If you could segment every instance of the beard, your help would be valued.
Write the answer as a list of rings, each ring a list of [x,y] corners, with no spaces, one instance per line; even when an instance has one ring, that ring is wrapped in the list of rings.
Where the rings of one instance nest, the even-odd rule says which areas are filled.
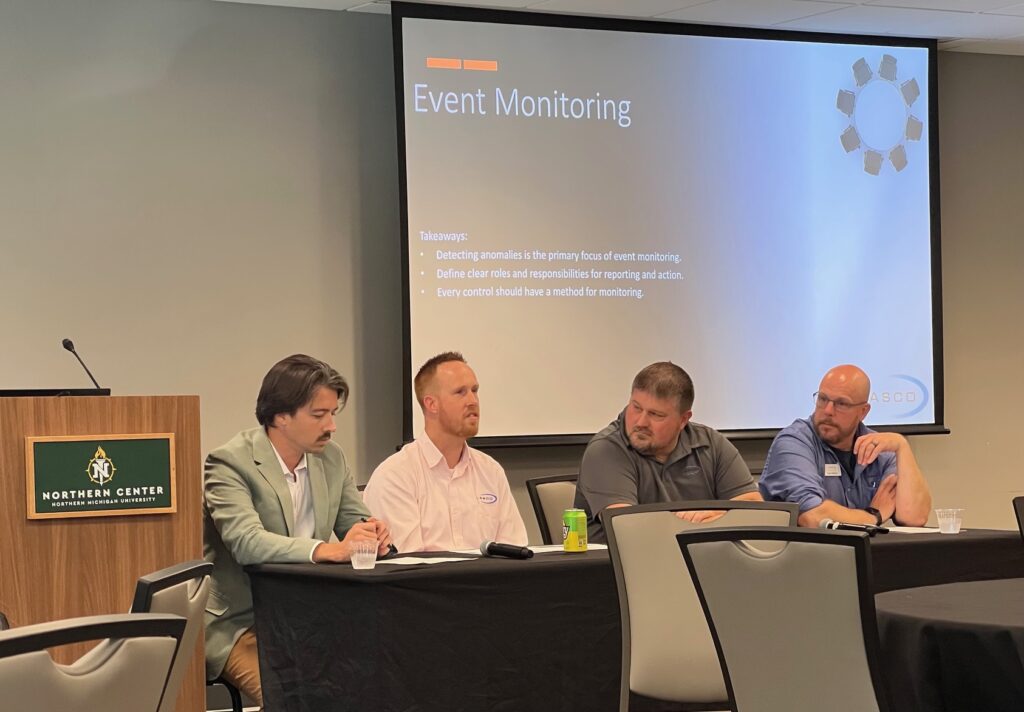
[[[648,431],[635,429],[629,433],[629,441],[634,450],[643,455],[652,455],[655,449],[653,439],[653,435]]]
[[[814,428],[820,439],[827,444],[834,447],[843,442],[856,431],[856,424],[850,429],[844,431],[838,423],[828,418],[813,418]]]
[[[467,439],[477,436],[479,428],[479,412],[475,410],[456,416],[445,414],[440,419],[443,431],[460,438]],[[477,418],[470,418],[473,414]]]

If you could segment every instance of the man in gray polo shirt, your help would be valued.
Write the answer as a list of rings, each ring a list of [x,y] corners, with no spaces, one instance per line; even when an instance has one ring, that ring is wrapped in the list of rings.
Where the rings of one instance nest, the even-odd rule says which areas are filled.
[[[586,511],[588,518],[588,536],[591,542],[603,542],[607,539],[598,516],[607,508],[664,502],[715,499],[763,500],[748,468],[736,448],[723,436],[711,428],[691,421],[694,392],[692,380],[683,369],[669,362],[659,362],[646,367],[634,378],[629,402],[615,421],[594,436],[586,448],[581,465],[575,504]],[[722,515],[722,511],[693,511],[676,513],[682,518],[694,521],[709,521]]]

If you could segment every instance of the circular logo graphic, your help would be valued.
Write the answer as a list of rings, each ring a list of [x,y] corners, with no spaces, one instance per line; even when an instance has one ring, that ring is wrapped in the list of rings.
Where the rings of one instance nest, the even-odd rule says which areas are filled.
[[[840,136],[840,142],[847,153],[859,152],[863,153],[863,170],[869,174],[879,176],[886,159],[898,173],[908,165],[906,142],[921,140],[924,123],[912,114],[912,107],[921,94],[916,78],[899,82],[897,59],[885,53],[880,60],[877,72],[872,71],[866,59],[861,57],[852,67],[855,89],[839,89],[836,102],[837,109],[849,118],[849,124]]]

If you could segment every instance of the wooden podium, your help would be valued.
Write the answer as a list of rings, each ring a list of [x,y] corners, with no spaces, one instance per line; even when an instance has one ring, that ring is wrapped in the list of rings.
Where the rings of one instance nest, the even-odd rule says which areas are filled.
[[[200,423],[198,396],[61,397],[0,398],[0,480],[5,494],[0,499],[0,607],[14,627],[78,616],[128,612],[138,577],[158,569],[202,556]],[[26,437],[41,436],[175,433],[176,513],[28,520],[26,497]],[[205,709],[205,679],[201,634],[193,662],[182,685],[176,712],[200,712]],[[72,649],[64,660],[81,652]]]

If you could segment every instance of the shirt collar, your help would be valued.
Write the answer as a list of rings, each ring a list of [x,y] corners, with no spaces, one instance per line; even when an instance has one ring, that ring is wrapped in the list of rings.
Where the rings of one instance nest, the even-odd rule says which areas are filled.
[[[676,447],[666,461],[666,465],[688,457],[694,449],[711,446],[706,431],[695,429],[689,421],[680,434]]]
[[[300,472],[304,473],[308,469],[306,453],[303,453],[302,457],[295,468],[294,473],[289,471],[279,452],[273,444],[271,441],[271,446],[282,470],[287,480],[296,481]]]
[[[448,468],[447,463],[444,459],[443,455],[427,434],[423,433],[417,440],[425,460],[430,469],[436,468],[441,464],[446,471],[458,471],[465,465],[468,460],[468,445],[464,444],[462,452],[459,460],[454,468]]]

